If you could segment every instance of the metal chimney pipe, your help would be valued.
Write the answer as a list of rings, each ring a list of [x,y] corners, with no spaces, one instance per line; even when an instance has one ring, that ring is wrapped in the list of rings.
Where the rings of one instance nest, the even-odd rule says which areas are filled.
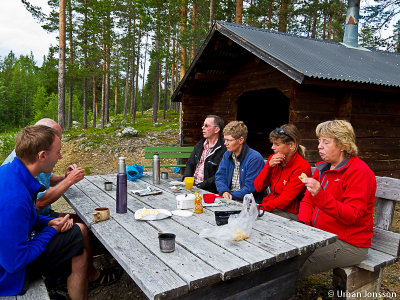
[[[348,0],[348,8],[346,18],[345,30],[344,34],[343,43],[349,46],[356,47],[358,47],[358,30],[359,16],[360,4],[360,0]]]

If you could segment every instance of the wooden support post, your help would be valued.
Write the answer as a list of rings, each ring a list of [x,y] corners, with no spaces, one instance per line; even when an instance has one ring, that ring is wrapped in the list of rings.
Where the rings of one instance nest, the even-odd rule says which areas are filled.
[[[349,267],[347,268],[337,268],[333,270],[333,279],[334,295],[334,299],[364,299],[366,294],[374,292],[379,292],[381,284],[382,278],[382,274],[383,268],[375,272],[371,272],[357,267]]]

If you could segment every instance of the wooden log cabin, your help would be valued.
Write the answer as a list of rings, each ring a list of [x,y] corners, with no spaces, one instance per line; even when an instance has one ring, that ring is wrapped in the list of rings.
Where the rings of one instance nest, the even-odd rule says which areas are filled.
[[[233,120],[243,120],[249,129],[248,144],[266,157],[272,153],[268,139],[269,132],[281,124],[292,123],[298,127],[302,135],[302,143],[307,149],[306,159],[311,163],[319,161],[315,131],[317,123],[332,119],[345,119],[351,122],[355,130],[361,158],[373,169],[376,175],[400,178],[400,54],[350,47],[343,44],[319,40],[218,21],[213,27],[185,75],[174,92],[171,99],[182,104],[180,128],[182,146],[192,146],[202,137],[201,126],[207,114],[215,114],[224,118],[226,124]]]

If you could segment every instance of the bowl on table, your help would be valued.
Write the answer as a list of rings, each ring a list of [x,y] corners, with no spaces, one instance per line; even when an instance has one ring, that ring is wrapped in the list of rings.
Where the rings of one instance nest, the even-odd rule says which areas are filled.
[[[238,214],[242,211],[240,210],[230,210],[226,211],[215,211],[215,216],[216,224],[219,226],[227,224],[228,222],[229,217],[234,214]]]

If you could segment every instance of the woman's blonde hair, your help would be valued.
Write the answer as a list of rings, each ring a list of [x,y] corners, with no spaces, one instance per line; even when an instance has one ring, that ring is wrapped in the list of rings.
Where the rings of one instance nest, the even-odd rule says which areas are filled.
[[[344,120],[331,120],[318,124],[316,128],[316,135],[318,138],[322,136],[327,137],[333,138],[335,141],[337,146],[343,148],[346,156],[357,156],[358,152],[358,149],[356,145],[356,137],[352,125],[348,121]]]
[[[223,130],[223,135],[230,135],[236,140],[243,136],[244,140],[245,141],[246,141],[248,132],[247,126],[245,125],[243,121],[231,121],[231,122],[227,124]]]
[[[295,125],[291,124],[284,124],[270,132],[269,137],[270,142],[272,143],[275,141],[280,140],[283,144],[288,144],[292,142],[295,144],[295,152],[298,151],[300,155],[304,158],[305,158],[305,154],[306,148],[302,145],[300,145],[301,140],[301,136],[299,131]]]

